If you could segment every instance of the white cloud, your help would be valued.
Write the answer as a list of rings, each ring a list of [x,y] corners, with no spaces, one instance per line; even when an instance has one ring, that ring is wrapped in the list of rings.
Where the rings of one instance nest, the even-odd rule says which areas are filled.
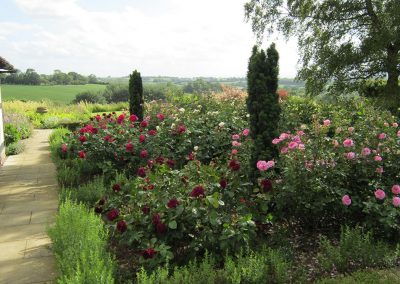
[[[13,23],[14,27],[9,23],[5,30],[5,23],[0,23],[0,43],[12,34],[19,34],[21,30],[29,27],[31,36],[14,37],[12,42],[5,45],[14,48],[8,53],[14,58],[14,65],[20,64],[22,69],[29,67],[48,73],[55,69],[72,70],[87,74],[110,75],[116,76],[127,75],[133,69],[138,69],[144,75],[207,76],[245,76],[248,58],[255,40],[249,24],[244,23],[243,0],[202,0],[165,0],[169,9],[163,14],[152,15],[130,5],[121,10],[101,12],[83,9],[76,0],[14,0],[19,8],[31,18],[35,25],[29,26]],[[279,50],[281,55],[281,76],[293,76],[296,59],[296,53],[291,43],[288,50]],[[277,48],[284,46],[278,41]],[[2,30],[13,31],[6,34]]]

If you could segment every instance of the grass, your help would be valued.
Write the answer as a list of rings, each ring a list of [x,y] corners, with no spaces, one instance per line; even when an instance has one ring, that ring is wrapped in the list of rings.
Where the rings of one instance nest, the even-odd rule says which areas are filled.
[[[106,85],[89,84],[85,85],[64,85],[42,86],[14,85],[1,85],[2,93],[2,97],[3,101],[18,100],[32,101],[36,101],[49,100],[54,102],[66,104],[71,102],[75,97],[79,93],[85,91],[103,91],[106,87]]]

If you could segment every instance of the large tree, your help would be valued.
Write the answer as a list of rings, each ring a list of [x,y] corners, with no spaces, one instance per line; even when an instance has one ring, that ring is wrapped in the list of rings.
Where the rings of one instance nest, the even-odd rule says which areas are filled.
[[[298,73],[298,78],[306,81],[306,91],[312,94],[320,92],[328,87],[332,90],[347,90],[357,88],[359,84],[369,79],[383,78],[387,80],[385,92],[388,97],[395,100],[400,107],[400,91],[399,87],[400,63],[400,0],[251,0],[245,4],[246,19],[252,23],[253,30],[261,40],[264,33],[280,32],[287,38],[297,35],[301,67]]]

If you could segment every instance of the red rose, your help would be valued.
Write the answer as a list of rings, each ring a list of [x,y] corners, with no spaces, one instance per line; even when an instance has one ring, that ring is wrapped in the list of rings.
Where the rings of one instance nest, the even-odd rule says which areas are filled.
[[[181,124],[181,125],[178,126],[178,133],[181,134],[185,132],[186,131],[186,127],[185,126]]]
[[[135,114],[132,114],[129,118],[129,119],[131,122],[135,122],[139,119],[138,118]]]
[[[161,218],[159,214],[158,213],[154,213],[156,214],[153,214],[152,219],[152,223],[155,225],[161,222]]]
[[[122,124],[123,120],[124,122],[125,117],[124,113],[123,115],[122,113],[117,119],[117,123],[120,124]]]
[[[86,157],[86,153],[82,150],[83,151],[79,151],[78,154],[80,158],[84,159]]]
[[[156,230],[158,234],[164,234],[167,230],[167,228],[165,224],[161,222],[160,222],[156,224]]]
[[[107,216],[108,220],[112,221],[118,217],[119,215],[119,210],[115,208],[111,210],[107,213]]]
[[[126,231],[127,229],[127,225],[125,220],[120,220],[117,224],[117,230],[122,233]]]
[[[176,208],[179,204],[178,200],[175,198],[172,199],[171,198],[167,204],[167,207],[173,209],[171,208]]]
[[[63,153],[67,153],[68,149],[67,144],[63,143],[61,146],[61,150]]]
[[[127,143],[125,147],[127,152],[132,152],[133,150],[133,144],[131,143]]]
[[[142,143],[146,140],[146,136],[142,134],[139,136],[139,142]]]
[[[149,130],[148,133],[148,135],[153,136],[154,136],[158,133],[157,132],[156,130]]]
[[[225,189],[227,186],[227,180],[225,179],[221,179],[220,181],[220,185],[222,189]]]
[[[98,128],[93,128],[92,132],[93,134],[97,134],[98,132]]]
[[[144,120],[140,123],[140,127],[144,128],[148,126],[148,122]]]
[[[165,118],[163,114],[160,113],[156,115],[159,120],[162,121],[165,119]]]
[[[142,208],[142,212],[145,214],[149,214],[150,212],[150,208],[147,206],[143,206]]]
[[[118,192],[122,189],[121,188],[120,184],[115,184],[112,186],[112,190],[115,192]]]
[[[161,156],[160,156],[155,159],[158,164],[163,164],[164,162],[164,158]]]
[[[230,160],[229,165],[229,166],[232,171],[236,171],[240,170],[240,165],[239,161],[235,160]]]
[[[148,157],[148,151],[144,149],[142,151],[141,149],[140,156],[141,158],[145,158]]]
[[[259,183],[261,183],[262,191],[264,192],[268,192],[272,191],[273,187],[272,185],[272,181],[268,179],[264,179]]]
[[[203,187],[199,185],[199,186],[194,187],[190,195],[192,197],[196,198],[200,197],[204,197],[205,193],[204,189]]]
[[[168,159],[166,163],[167,163],[167,164],[171,169],[174,168],[175,164],[175,161],[174,161],[170,159]]]
[[[146,248],[148,249],[143,250],[141,254],[145,259],[150,259],[154,257],[157,252],[155,249],[151,248]]]
[[[82,143],[87,141],[86,137],[83,135],[82,134],[79,138],[80,142],[82,142]]]
[[[147,162],[147,166],[150,168],[154,167],[153,166],[154,162],[153,160],[148,160]]]
[[[151,184],[147,186],[147,190],[153,190],[155,186],[152,184]]]
[[[146,177],[146,173],[145,168],[141,167],[137,170],[137,175],[143,178]]]
[[[101,121],[102,119],[102,117],[100,115],[96,115],[95,118],[97,121]]]

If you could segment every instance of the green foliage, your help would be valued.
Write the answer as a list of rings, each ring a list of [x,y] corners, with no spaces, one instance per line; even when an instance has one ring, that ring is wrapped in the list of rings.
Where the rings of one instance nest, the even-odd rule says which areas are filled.
[[[217,83],[208,82],[202,79],[196,79],[195,81],[189,82],[183,87],[183,92],[187,93],[198,94],[208,94],[214,92],[218,92],[222,91],[221,84]]]
[[[251,21],[253,30],[260,40],[266,30],[270,34],[281,31],[285,37],[297,36],[302,63],[302,67],[298,74],[299,79],[306,80],[306,90],[315,95],[320,93],[325,87],[333,90],[344,89],[353,90],[357,89],[357,82],[372,78],[387,78],[386,90],[387,96],[397,97],[397,106],[399,106],[400,89],[398,85],[400,72],[399,67],[400,53],[399,44],[400,36],[396,28],[399,22],[400,1],[394,0],[370,1],[357,0],[353,1],[335,1],[327,0],[319,1],[289,0],[285,1],[267,0],[249,0],[245,6],[247,20]]]
[[[139,118],[139,122],[143,120],[144,105],[143,94],[143,88],[142,81],[140,73],[135,70],[130,76],[129,85],[129,111],[131,115],[134,114]]]
[[[16,142],[14,142],[10,144],[6,145],[6,148],[5,153],[7,156],[16,155],[17,155],[23,152],[25,148],[25,145],[20,141]]]
[[[64,188],[61,194],[61,200],[66,200],[64,199],[69,198],[78,203],[83,203],[90,207],[94,207],[95,203],[103,197],[104,197],[107,190],[104,185],[104,181],[103,177],[95,177],[94,179],[86,183],[73,188]]]
[[[53,160],[56,162],[60,155],[60,148],[63,142],[63,140],[69,133],[70,135],[70,130],[69,130],[65,128],[58,128],[54,130],[53,130],[49,137],[49,142]]]
[[[91,103],[95,103],[100,104],[105,103],[105,99],[102,94],[97,92],[86,91],[76,95],[75,99],[71,102],[74,103],[78,103],[82,102]]]
[[[128,85],[120,84],[109,84],[104,91],[103,95],[108,103],[128,102],[129,98],[129,94]]]
[[[375,283],[386,284],[390,284],[397,283],[400,278],[400,269],[394,269],[378,270],[366,269],[368,270],[363,270],[355,272],[350,275],[340,277],[333,279],[324,279],[316,283],[321,284],[349,284],[368,283],[372,284]]]
[[[279,56],[273,43],[267,50],[267,55],[263,50],[259,51],[256,45],[254,47],[249,62],[247,78],[248,78],[248,89],[247,108],[250,115],[250,134],[254,142],[250,162],[250,175],[253,180],[257,177],[258,173],[256,166],[257,161],[262,160],[272,160],[278,157],[277,148],[272,144],[272,140],[277,134],[279,118],[281,110],[279,104],[277,91],[278,83],[278,76],[279,70],[278,64]]]
[[[200,262],[196,261],[191,261],[188,265],[177,267],[170,272],[167,266],[159,268],[149,274],[143,269],[137,273],[137,284],[170,283],[186,283],[190,284],[211,283],[230,283],[234,284],[245,283],[263,283],[267,280],[267,283],[286,283],[289,279],[288,271],[292,265],[280,251],[263,248],[260,252],[252,252],[234,257],[226,257],[224,261],[224,267],[219,269],[214,259],[207,254]]]
[[[340,272],[345,272],[357,269],[369,267],[387,267],[395,265],[398,257],[388,244],[379,241],[375,242],[370,231],[366,232],[360,228],[351,229],[348,227],[343,227],[341,231],[340,240],[337,246],[335,246],[324,236],[321,240],[321,252],[318,257],[321,265],[325,270],[330,271],[334,269]]]
[[[48,229],[48,233],[53,243],[52,247],[58,263],[58,266],[61,272],[59,283],[85,283],[92,284],[103,283],[105,284],[114,283],[114,267],[113,260],[106,249],[108,236],[107,231],[104,229],[102,220],[89,210],[83,204],[76,204],[68,199],[60,205],[59,212],[56,217],[55,225]]]
[[[5,144],[8,145],[18,142],[20,139],[21,141],[21,135],[16,126],[15,126],[11,124],[5,124],[4,129]]]
[[[171,83],[158,83],[156,84],[145,84],[143,93],[144,97],[147,102],[154,100],[165,100],[172,95],[179,96],[183,95],[183,89]]]

